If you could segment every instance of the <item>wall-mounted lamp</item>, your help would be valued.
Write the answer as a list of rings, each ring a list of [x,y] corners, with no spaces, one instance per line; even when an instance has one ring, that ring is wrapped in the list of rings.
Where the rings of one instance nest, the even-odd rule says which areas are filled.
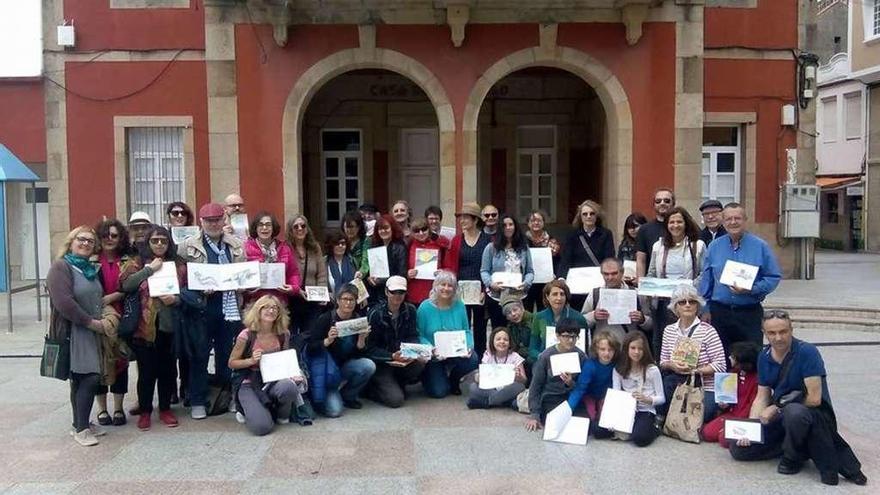
[[[818,56],[812,53],[805,52],[798,55],[798,66],[799,70],[798,85],[798,99],[799,105],[802,109],[806,109],[811,99],[815,98],[817,90],[816,78],[818,63]]]

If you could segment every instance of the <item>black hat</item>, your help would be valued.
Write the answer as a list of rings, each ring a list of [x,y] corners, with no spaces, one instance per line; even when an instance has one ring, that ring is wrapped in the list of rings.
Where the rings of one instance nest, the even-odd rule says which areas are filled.
[[[378,213],[378,209],[374,204],[368,203],[364,203],[358,208],[360,212],[361,211],[369,213]]]
[[[714,208],[723,209],[723,206],[720,201],[711,199],[702,203],[699,208],[701,212],[708,208]]]

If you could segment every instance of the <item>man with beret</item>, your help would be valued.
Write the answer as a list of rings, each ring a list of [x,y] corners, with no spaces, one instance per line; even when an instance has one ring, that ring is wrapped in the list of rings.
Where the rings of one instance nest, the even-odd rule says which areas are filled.
[[[717,200],[711,199],[702,203],[699,209],[701,213],[704,227],[701,231],[701,238],[707,247],[713,240],[727,233],[721,222],[722,203]]]

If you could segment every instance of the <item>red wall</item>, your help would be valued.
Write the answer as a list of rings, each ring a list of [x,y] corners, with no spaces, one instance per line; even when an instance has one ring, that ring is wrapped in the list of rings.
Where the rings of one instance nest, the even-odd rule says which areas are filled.
[[[796,147],[796,136],[793,130],[781,127],[781,107],[785,104],[794,104],[795,93],[794,84],[796,70],[794,61],[725,59],[706,59],[704,63],[705,75],[705,112],[755,112],[757,116],[756,211],[756,222],[775,223],[778,219],[778,188],[785,176],[785,149]]]
[[[42,81],[36,80],[9,80],[0,80],[0,110],[2,114],[0,121],[0,141],[25,163],[46,163],[46,141],[44,101]]]
[[[76,50],[116,49],[141,50],[162,49],[205,49],[203,0],[191,0],[189,8],[165,9],[110,9],[110,0],[64,0],[64,16],[66,20],[72,21],[76,29]]]
[[[797,0],[758,0],[757,8],[706,8],[704,16],[704,42],[706,47],[742,46],[756,48],[797,48],[797,25],[798,15]]]
[[[297,26],[291,29],[287,48],[279,48],[274,44],[269,26],[252,27],[240,25],[236,27],[236,47],[241,179],[241,190],[246,198],[259,198],[261,205],[273,211],[283,211],[282,169],[282,119],[285,102],[297,80],[311,65],[337,51],[358,46],[357,26]],[[645,24],[643,37],[634,48],[626,45],[624,26],[617,24],[564,24],[559,27],[558,44],[585,51],[612,70],[624,87],[632,107],[634,131],[634,197],[639,199],[634,206],[650,210],[651,191],[659,184],[671,184],[673,180],[675,88],[675,29],[673,24]],[[396,50],[422,63],[439,79],[452,103],[456,121],[458,192],[461,188],[462,149],[460,128],[466,102],[475,82],[486,69],[506,55],[538,44],[538,26],[534,24],[495,25],[477,24],[467,26],[467,36],[462,47],[456,48],[451,44],[448,26],[377,25],[377,46]],[[263,64],[257,35],[268,53],[267,63]]]
[[[209,200],[210,173],[208,159],[206,74],[204,62],[178,61],[171,64],[163,75],[154,84],[148,85],[169,62],[68,63],[66,67],[67,105],[67,135],[71,225],[93,222],[102,215],[115,216],[114,151],[113,117],[129,115],[142,116],[172,115],[193,117],[196,182],[196,206]],[[98,102],[87,99],[110,99],[135,92],[132,96],[114,101]]]

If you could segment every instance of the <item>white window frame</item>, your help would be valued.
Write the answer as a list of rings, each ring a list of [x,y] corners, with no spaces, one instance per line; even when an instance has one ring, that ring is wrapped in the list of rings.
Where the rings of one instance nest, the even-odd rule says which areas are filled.
[[[848,141],[853,140],[861,139],[863,134],[863,99],[862,91],[859,90],[842,94],[843,127],[842,125],[844,139]],[[858,129],[855,134],[851,134],[848,132],[850,116],[848,110],[848,102],[852,99],[857,99],[858,105],[858,113],[856,121],[858,124]],[[840,106],[840,102],[838,102],[838,106]]]
[[[516,179],[516,200],[515,207],[519,218],[525,220],[531,211],[540,209],[540,199],[550,199],[550,210],[545,212],[548,216],[547,223],[555,223],[556,221],[557,173],[558,141],[558,131],[556,125],[523,125],[516,128],[516,132],[518,137],[520,129],[551,129],[553,133],[553,147],[521,147],[517,146],[515,163]],[[551,164],[550,174],[541,174],[539,170],[539,156],[550,154]],[[531,155],[532,171],[528,175],[520,172],[520,156]],[[539,195],[539,178],[549,176],[551,180],[549,195]],[[535,193],[528,196],[524,195],[520,188],[520,179],[531,176],[531,192]],[[528,198],[532,201],[529,211],[519,211],[520,200]]]
[[[863,40],[864,43],[873,43],[880,39],[880,0],[862,0],[861,2],[863,31],[864,35]],[[851,7],[856,8],[855,1]]]
[[[184,127],[176,126],[169,126],[163,128],[174,129],[180,132],[176,139],[172,138],[177,143],[176,149],[150,150],[146,151],[136,150],[131,139],[132,133],[141,130],[150,131],[160,129],[164,127],[144,126],[146,127],[126,127],[126,138],[128,145],[128,185],[129,197],[128,206],[129,214],[137,209],[143,210],[143,207],[136,207],[137,183],[153,182],[154,196],[156,202],[152,203],[147,212],[155,223],[162,225],[165,220],[164,210],[166,205],[175,201],[187,202],[187,184],[186,175],[187,167],[184,149]],[[153,160],[153,168],[154,176],[150,178],[144,178],[136,176],[136,160],[146,160]],[[172,180],[165,177],[163,164],[166,159],[179,159],[179,177]],[[180,197],[164,197],[163,182],[180,182]],[[139,203],[143,206],[148,203]]]
[[[742,141],[743,131],[742,126],[706,126],[709,127],[731,127],[736,129],[737,135],[737,146],[702,146],[702,155],[709,154],[709,170],[708,174],[701,170],[700,182],[702,200],[713,199],[718,199],[717,188],[717,179],[719,175],[730,176],[734,176],[734,188],[733,201],[740,202],[742,195]],[[717,156],[722,153],[734,153],[734,168],[733,172],[717,173]],[[702,179],[708,175],[709,179],[709,190],[707,195],[702,189]]]
[[[842,112],[839,94],[820,99],[822,105],[821,120],[821,135],[823,143],[833,143],[837,141],[840,133],[841,116]],[[834,120],[834,127],[832,132],[825,132],[825,127],[828,121],[830,115]],[[829,104],[834,104],[833,112],[829,112]]]
[[[345,204],[350,201],[356,200],[358,205],[363,204],[363,156],[364,142],[362,129],[356,128],[327,128],[321,130],[319,141],[321,149],[321,158],[320,163],[321,175],[322,215],[325,227],[340,227],[342,216],[346,213]],[[323,145],[323,137],[326,132],[357,132],[359,141],[359,151],[325,151]],[[357,170],[358,190],[356,199],[348,198],[345,194],[345,158],[357,158]],[[337,199],[328,199],[326,181],[333,178],[326,175],[326,158],[335,158],[340,160],[341,165],[338,169],[340,174],[334,178],[338,181],[339,195]],[[340,220],[332,221],[327,218],[326,203],[335,202],[339,204],[339,216]]]

